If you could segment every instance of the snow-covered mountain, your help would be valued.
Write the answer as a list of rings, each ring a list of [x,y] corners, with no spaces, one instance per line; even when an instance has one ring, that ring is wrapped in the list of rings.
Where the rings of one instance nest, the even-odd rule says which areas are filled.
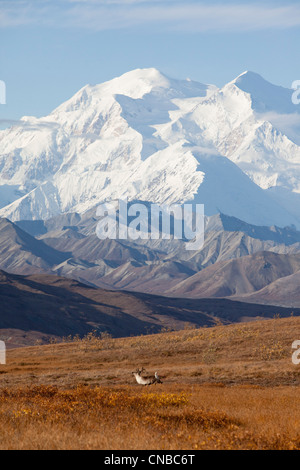
[[[24,219],[46,219],[58,214],[68,212],[82,213],[105,201],[124,197],[160,203],[174,203],[193,202],[204,203],[207,216],[221,212],[253,224],[285,226],[293,224],[300,228],[300,107],[292,104],[292,90],[272,85],[255,73],[246,72],[220,89],[212,85],[205,85],[189,80],[173,80],[153,68],[134,70],[110,81],[94,86],[87,85],[47,116],[41,118],[23,117],[19,124],[0,132],[0,217],[6,217],[14,221]]]

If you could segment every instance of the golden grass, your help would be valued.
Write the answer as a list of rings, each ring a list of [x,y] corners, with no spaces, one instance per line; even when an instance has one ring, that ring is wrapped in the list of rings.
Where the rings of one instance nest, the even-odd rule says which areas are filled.
[[[166,390],[138,389],[131,387],[119,387],[115,388],[80,386],[76,388],[63,390],[50,386],[41,386],[4,390],[0,393],[0,449],[160,449],[300,449],[299,411],[295,391],[291,389],[281,388],[272,391],[264,389],[236,387],[194,386],[189,390],[182,391],[180,387],[168,385]]]
[[[298,402],[300,387],[300,367],[291,363],[291,345],[300,330],[300,317],[199,329],[193,329],[139,337],[112,339],[105,335],[99,339],[91,335],[82,341],[19,349],[8,351],[8,364],[0,367],[0,449],[88,449],[127,450],[144,449],[159,450],[184,449],[300,449],[300,414]],[[158,370],[164,384],[142,387],[136,384],[130,372],[138,366],[143,366],[151,372]]]

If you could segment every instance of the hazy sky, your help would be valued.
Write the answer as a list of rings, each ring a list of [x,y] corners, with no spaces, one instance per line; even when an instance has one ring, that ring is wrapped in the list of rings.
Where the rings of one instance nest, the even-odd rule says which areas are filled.
[[[7,105],[0,105],[0,119],[17,119],[24,115],[45,115],[87,83],[94,84],[110,79],[134,68],[155,67],[170,77],[192,79],[221,86],[246,70],[255,71],[274,83],[288,87],[296,80],[300,80],[300,0],[249,2],[251,1],[140,0],[0,0],[0,79],[5,81],[7,89]]]

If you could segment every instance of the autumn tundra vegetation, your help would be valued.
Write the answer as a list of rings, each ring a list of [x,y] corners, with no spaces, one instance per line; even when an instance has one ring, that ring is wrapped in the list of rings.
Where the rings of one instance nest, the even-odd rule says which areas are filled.
[[[300,412],[299,408],[300,366],[292,362],[292,342],[296,340],[300,325],[300,317],[282,318],[202,328],[186,328],[180,331],[167,331],[157,334],[114,339],[107,334],[90,333],[83,338],[70,337],[61,342],[7,350],[7,365],[0,365],[0,449],[71,449],[144,450],[257,449],[300,449]],[[146,387],[138,383],[131,372],[136,371],[161,379]]]

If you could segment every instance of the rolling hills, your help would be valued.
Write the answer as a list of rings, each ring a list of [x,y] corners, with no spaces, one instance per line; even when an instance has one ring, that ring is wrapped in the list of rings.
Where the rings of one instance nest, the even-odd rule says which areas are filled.
[[[174,298],[133,292],[111,291],[87,286],[76,281],[51,275],[40,275],[20,276],[6,273],[1,270],[0,285],[1,308],[0,313],[0,336],[6,339],[8,347],[34,344],[37,340],[47,343],[51,338],[61,341],[64,336],[83,336],[96,330],[97,334],[106,332],[116,337],[159,332],[164,328],[183,329],[188,326],[213,326],[217,322],[228,323],[272,318],[277,315],[284,317],[300,315],[300,309],[293,309],[233,301],[225,299],[194,299]]]

